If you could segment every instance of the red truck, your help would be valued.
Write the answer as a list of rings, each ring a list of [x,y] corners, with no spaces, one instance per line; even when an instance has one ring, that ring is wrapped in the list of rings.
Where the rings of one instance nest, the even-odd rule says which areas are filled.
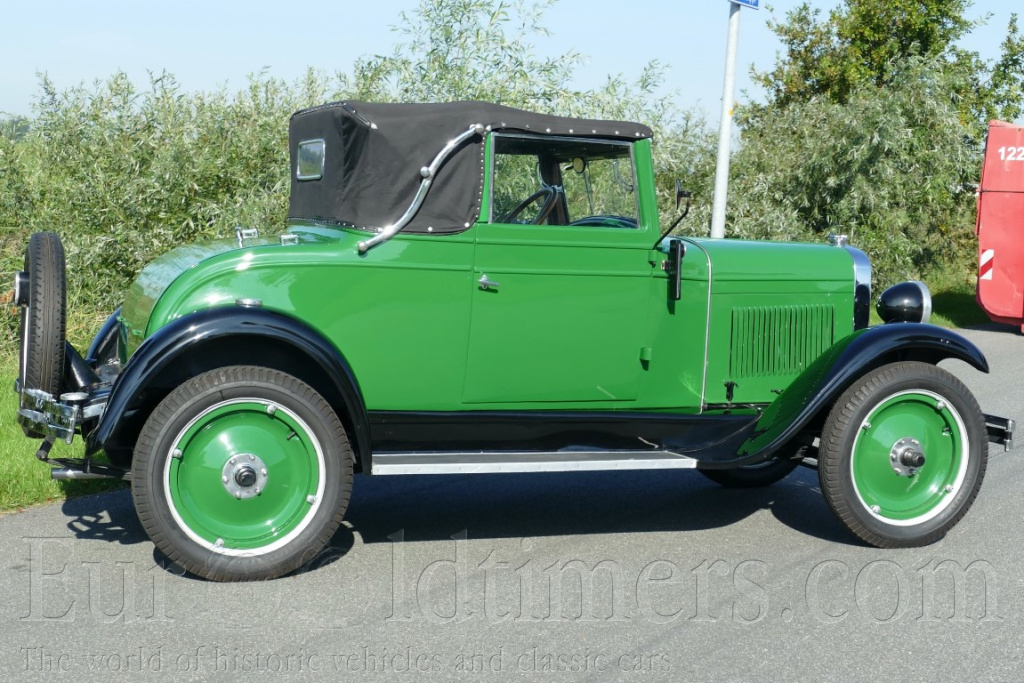
[[[976,299],[980,306],[993,321],[1019,325],[1024,332],[1024,126],[996,121],[991,121],[989,127],[978,199],[978,214],[976,233],[978,237],[979,263]]]

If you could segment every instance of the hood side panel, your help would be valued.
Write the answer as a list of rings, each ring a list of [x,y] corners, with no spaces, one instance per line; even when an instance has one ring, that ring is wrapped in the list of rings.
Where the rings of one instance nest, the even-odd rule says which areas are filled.
[[[770,403],[807,367],[836,342],[853,332],[854,277],[852,259],[846,250],[824,245],[723,240],[699,240],[700,246],[706,249],[712,262],[709,347],[720,351],[709,355],[705,402],[710,403]]]

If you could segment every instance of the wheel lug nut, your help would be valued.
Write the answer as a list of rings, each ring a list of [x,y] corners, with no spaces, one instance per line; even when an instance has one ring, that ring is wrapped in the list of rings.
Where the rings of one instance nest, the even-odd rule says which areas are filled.
[[[877,515],[880,514],[880,506],[876,505],[872,505],[870,509],[873,513]]]
[[[173,458],[178,459],[182,458],[183,454],[181,450],[179,449],[174,449],[171,454]]]
[[[941,400],[937,402],[935,407],[937,411],[942,411],[946,409],[948,405],[943,401]]]
[[[275,414],[277,410],[277,406],[272,404],[267,406],[267,412],[270,416]]]
[[[949,484],[950,485],[946,485],[945,489],[946,493],[950,493],[953,492],[954,488],[953,485]]]

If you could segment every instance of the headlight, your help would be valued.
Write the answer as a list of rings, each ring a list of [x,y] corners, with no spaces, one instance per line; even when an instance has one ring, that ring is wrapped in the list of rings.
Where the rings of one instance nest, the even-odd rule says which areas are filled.
[[[876,310],[884,322],[928,322],[932,311],[932,304],[930,292],[924,283],[917,281],[908,281],[891,286],[881,294],[876,304]]]

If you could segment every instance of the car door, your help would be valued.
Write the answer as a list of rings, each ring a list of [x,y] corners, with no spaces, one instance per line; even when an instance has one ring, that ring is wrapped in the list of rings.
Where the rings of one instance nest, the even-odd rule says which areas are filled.
[[[643,361],[652,267],[648,259],[651,239],[637,227],[637,205],[630,143],[505,135],[494,135],[491,142],[491,221],[477,226],[469,345],[463,399],[468,404],[629,403],[637,398]],[[524,202],[536,193],[536,201]]]

